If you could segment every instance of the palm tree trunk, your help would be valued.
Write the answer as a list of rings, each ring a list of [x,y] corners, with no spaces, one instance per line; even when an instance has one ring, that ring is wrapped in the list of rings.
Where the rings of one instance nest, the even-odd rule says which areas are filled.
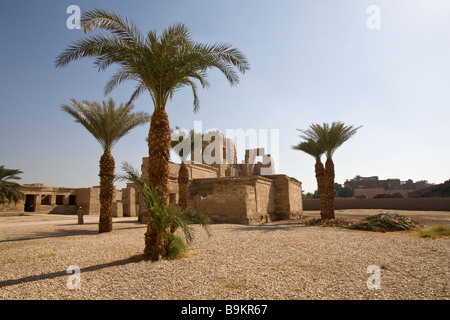
[[[105,151],[100,160],[100,210],[99,233],[112,231],[112,203],[115,189],[113,184],[115,167],[115,162],[110,150]]]
[[[316,159],[315,170],[316,177],[318,189],[320,205],[320,211],[321,219],[325,219],[326,217],[326,204],[324,190],[324,181],[325,169],[323,163],[319,160],[321,159]]]
[[[324,178],[325,182],[324,185],[325,190],[326,212],[326,219],[335,219],[334,204],[334,189],[335,175],[334,164],[331,158],[327,158],[325,165],[325,174]]]
[[[169,168],[171,141],[171,132],[167,112],[163,109],[155,109],[151,119],[150,129],[148,139],[149,156],[148,165],[148,180],[149,186],[157,192],[163,205],[168,204],[168,190]],[[157,229],[154,221],[150,214],[148,221],[147,230],[145,234],[145,244],[144,255],[152,260],[158,260],[166,255],[167,237],[163,235],[158,235]]]
[[[153,261],[157,261],[166,256],[168,241],[168,231],[160,235],[158,235],[155,222],[153,218],[149,215],[149,220],[147,226],[147,231],[145,234],[145,246],[144,253],[145,257]]]
[[[171,141],[171,132],[167,112],[163,109],[156,109],[152,115],[148,141],[149,155],[148,167],[149,178],[149,186],[155,189],[158,193],[163,204],[168,204],[168,190],[169,168]]]
[[[179,203],[178,203],[182,210],[187,208],[189,193],[188,195],[189,179],[189,172],[186,164],[185,164],[183,160],[180,166],[178,178],[179,196]]]

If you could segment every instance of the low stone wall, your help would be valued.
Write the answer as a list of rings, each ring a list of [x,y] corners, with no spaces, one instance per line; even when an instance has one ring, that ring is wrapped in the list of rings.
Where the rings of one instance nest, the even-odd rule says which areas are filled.
[[[450,211],[450,198],[393,198],[379,199],[375,198],[367,199],[335,199],[335,210],[354,209],[379,209],[402,210],[436,211]],[[309,199],[307,200],[303,200],[303,210],[320,210],[320,204],[318,199]]]
[[[0,214],[5,213],[22,213],[24,210],[24,201],[20,201],[16,204],[13,203],[9,204],[0,205]]]

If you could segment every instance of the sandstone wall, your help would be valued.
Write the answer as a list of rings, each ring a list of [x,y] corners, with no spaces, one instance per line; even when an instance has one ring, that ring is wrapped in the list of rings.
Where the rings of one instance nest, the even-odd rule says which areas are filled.
[[[76,205],[69,205],[69,197],[75,195],[77,189],[54,187],[47,187],[42,184],[26,184],[21,186],[21,192],[25,195],[25,199],[16,204],[8,204],[0,206],[0,212],[5,213],[12,213],[16,214],[26,212],[33,213],[44,213],[69,214],[76,213]]]
[[[99,202],[100,188],[98,187],[91,188],[83,188],[77,189],[76,196],[77,194],[77,207],[81,206],[83,211],[84,215],[100,215],[100,200]]]
[[[231,177],[211,179],[197,179],[193,181],[193,186],[195,195],[192,204],[195,209],[208,215],[215,223],[221,223],[258,224],[273,221],[276,208],[275,200],[276,196],[276,191],[271,180],[260,176],[249,176],[239,178]]]
[[[403,210],[437,211],[450,211],[450,198],[393,198],[379,199],[375,198],[365,199],[355,199],[335,199],[335,210],[354,209],[370,209]],[[320,210],[320,205],[319,200],[313,199],[303,200],[304,206],[304,210]]]
[[[218,178],[214,179],[197,179],[192,182],[196,193],[193,200],[193,208],[207,215],[216,223],[233,223],[248,224],[246,196],[251,188],[242,183],[234,183],[224,180],[225,178]]]
[[[24,212],[24,205],[25,201],[20,201],[16,204],[13,203],[9,204],[0,205],[0,214],[3,213],[12,213],[17,214],[15,213],[20,213]]]
[[[123,216],[126,217],[133,217],[137,216],[136,205],[136,189],[129,184],[127,184],[127,188],[123,188],[122,191]]]
[[[270,179],[273,181],[276,192],[275,202],[276,208],[276,213],[279,219],[295,219],[300,217],[303,210],[302,190],[301,183],[297,180],[286,175],[267,175],[263,176]]]

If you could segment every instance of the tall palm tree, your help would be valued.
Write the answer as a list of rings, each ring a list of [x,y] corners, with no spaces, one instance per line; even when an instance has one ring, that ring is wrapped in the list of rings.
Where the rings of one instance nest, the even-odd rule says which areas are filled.
[[[361,127],[347,126],[342,122],[333,122],[331,125],[327,123],[319,124],[312,124],[309,129],[302,131],[304,135],[303,138],[314,141],[320,150],[325,154],[327,159],[325,163],[322,194],[320,194],[321,199],[324,196],[325,214],[326,219],[335,219],[334,204],[334,192],[335,172],[334,163],[332,159],[334,153],[341,145],[352,137]]]
[[[17,169],[6,169],[3,164],[0,168],[0,205],[13,202],[16,204],[25,198],[24,194],[20,190],[20,184],[9,180],[20,180],[21,178],[19,175],[23,173],[23,172]]]
[[[152,99],[154,108],[148,138],[149,160],[149,183],[159,194],[163,203],[168,203],[168,191],[169,163],[171,143],[171,134],[166,107],[168,100],[172,98],[175,92],[185,86],[191,87],[194,99],[194,112],[198,111],[199,105],[196,80],[205,88],[209,86],[207,71],[213,68],[220,70],[225,76],[231,85],[238,85],[239,79],[237,71],[244,73],[250,68],[245,56],[237,49],[226,43],[199,43],[192,40],[188,29],[184,24],[178,23],[167,28],[158,36],[155,31],[150,31],[144,36],[131,21],[119,14],[99,9],[94,9],[83,13],[81,20],[81,26],[85,33],[100,29],[106,30],[107,34],[94,34],[81,39],[75,42],[56,58],[56,67],[62,67],[75,60],[87,57],[95,59],[95,64],[101,71],[114,64],[119,68],[105,86],[105,95],[125,81],[132,80],[138,84],[129,101],[131,101],[144,92],[148,92]]]
[[[163,203],[168,204],[168,188],[171,133],[166,107],[168,100],[172,98],[176,91],[187,86],[192,89],[194,112],[199,110],[199,100],[196,79],[204,89],[209,86],[207,70],[216,69],[221,71],[232,86],[239,83],[238,71],[243,74],[249,69],[249,63],[241,51],[226,43],[199,43],[192,40],[188,29],[184,24],[178,23],[167,28],[158,36],[155,31],[150,31],[144,36],[131,21],[119,14],[99,9],[94,9],[83,13],[80,24],[85,33],[100,29],[108,33],[90,35],[76,41],[56,58],[56,67],[63,67],[75,60],[86,58],[93,58],[100,72],[112,65],[117,65],[118,69],[107,83],[105,89],[105,95],[125,81],[131,80],[137,83],[136,88],[130,98],[130,102],[144,92],[148,92],[152,99],[154,109],[151,119],[148,140],[148,183],[157,193]],[[148,236],[155,232],[154,222],[150,215],[147,231]]]
[[[149,122],[150,116],[144,112],[131,112],[135,107],[131,104],[121,104],[118,108],[112,98],[101,103],[85,101],[79,102],[74,99],[70,99],[70,105],[62,105],[61,109],[65,112],[74,117],[76,122],[84,126],[94,137],[100,144],[104,152],[100,160],[100,209],[99,232],[110,232],[112,229],[112,216],[111,207],[115,189],[114,185],[115,165],[115,161],[111,152],[116,143],[133,129]]]
[[[317,189],[319,194],[321,219],[326,219],[326,208],[325,197],[321,195],[324,193],[324,183],[325,169],[324,165],[321,160],[321,156],[323,155],[324,151],[320,147],[318,143],[312,139],[305,138],[306,140],[296,145],[291,147],[294,150],[302,151],[312,156],[315,160],[315,175],[317,183]]]

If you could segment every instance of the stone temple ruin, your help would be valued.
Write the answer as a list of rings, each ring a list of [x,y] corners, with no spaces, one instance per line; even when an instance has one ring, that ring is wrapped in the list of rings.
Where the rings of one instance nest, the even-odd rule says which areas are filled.
[[[219,133],[219,145],[212,152],[211,157],[222,160],[209,164],[205,163],[205,157],[201,157],[194,151],[193,160],[187,165],[190,179],[188,206],[207,215],[216,223],[259,224],[277,220],[294,219],[299,218],[303,210],[302,205],[302,191],[301,182],[287,175],[275,174],[274,162],[270,155],[265,154],[264,148],[246,150],[244,163],[237,164],[236,149],[233,142]],[[169,203],[178,204],[178,175],[180,164],[171,162],[169,166]],[[145,178],[148,171],[147,158],[143,158],[141,170]],[[147,214],[144,206],[140,206],[139,219],[144,222]],[[203,144],[202,153],[206,151],[212,144]],[[256,162],[256,157],[261,157],[262,161]],[[227,162],[227,156],[233,160]],[[195,160],[200,157],[201,161]]]
[[[210,151],[212,143],[204,143],[201,150],[194,151],[193,159],[187,163],[190,181],[188,206],[207,215],[216,223],[260,224],[278,220],[295,219],[300,217],[303,210],[302,195],[302,184],[296,179],[283,174],[275,174],[274,162],[270,155],[266,154],[263,148],[246,150],[244,162],[238,165],[234,143],[220,134],[219,145],[210,154],[216,161],[211,162],[200,154]],[[41,184],[22,185],[22,191],[26,196],[25,200],[16,205],[0,207],[0,211],[20,211],[42,213],[69,214],[76,214],[77,210],[81,207],[85,215],[99,215],[100,210],[99,193],[99,187],[85,188],[63,188],[47,187]],[[113,202],[113,217],[138,217],[139,221],[146,222],[147,214],[143,201],[139,195],[139,191],[133,184],[129,183],[126,188],[117,191],[116,198]],[[179,196],[178,187],[178,175],[180,164],[169,162],[169,202],[177,205]],[[144,178],[148,171],[148,158],[143,158],[141,170]],[[257,162],[258,156],[262,161]]]

